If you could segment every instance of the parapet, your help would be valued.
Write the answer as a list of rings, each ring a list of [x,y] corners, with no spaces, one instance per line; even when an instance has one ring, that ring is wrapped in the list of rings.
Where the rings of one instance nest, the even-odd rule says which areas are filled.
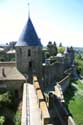
[[[39,107],[41,111],[41,117],[43,124],[44,125],[46,125],[50,123],[50,116],[46,103],[42,92],[38,81],[36,76],[33,76],[33,80],[34,84],[33,82],[34,86],[35,90],[36,90],[36,94],[38,99]]]
[[[11,61],[9,62],[0,62],[0,67],[3,66],[3,67],[6,66],[13,66],[11,67],[16,66],[16,61]]]

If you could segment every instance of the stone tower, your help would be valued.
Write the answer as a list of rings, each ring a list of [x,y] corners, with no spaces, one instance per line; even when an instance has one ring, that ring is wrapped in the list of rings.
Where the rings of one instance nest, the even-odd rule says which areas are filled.
[[[32,75],[34,73],[39,76],[40,76],[40,75],[42,71],[42,46],[40,40],[37,35],[37,34],[33,25],[30,17],[29,17],[26,25],[23,31],[21,36],[16,45],[16,62],[18,70],[23,73],[26,74],[30,75],[30,74]]]

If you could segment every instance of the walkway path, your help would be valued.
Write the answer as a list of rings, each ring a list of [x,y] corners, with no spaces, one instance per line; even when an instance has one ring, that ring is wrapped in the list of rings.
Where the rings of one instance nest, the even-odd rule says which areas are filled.
[[[30,113],[30,125],[41,125],[41,120],[40,115],[41,117],[40,112],[38,105],[36,93],[33,85],[29,84],[28,85],[28,89],[29,99]],[[27,101],[28,101],[28,100],[27,99]]]

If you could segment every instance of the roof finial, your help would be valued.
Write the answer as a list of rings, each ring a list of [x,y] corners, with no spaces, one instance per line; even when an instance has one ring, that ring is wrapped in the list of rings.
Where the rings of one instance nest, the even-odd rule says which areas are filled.
[[[28,1],[28,19],[30,16],[30,3]]]

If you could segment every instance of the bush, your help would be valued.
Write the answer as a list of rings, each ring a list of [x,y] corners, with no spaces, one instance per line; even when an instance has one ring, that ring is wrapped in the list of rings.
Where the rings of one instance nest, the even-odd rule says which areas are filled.
[[[6,92],[0,95],[0,102],[9,103],[11,103],[11,98],[10,100],[11,96],[10,92]]]
[[[60,53],[64,54],[65,48],[66,47],[59,47],[58,49],[58,53]]]
[[[14,123],[15,121],[15,125],[21,125],[21,112],[17,111],[15,116]]]
[[[83,76],[83,60],[81,59],[79,54],[75,54],[75,60],[77,72],[78,74]]]
[[[4,116],[0,116],[0,125],[3,125],[5,121],[5,117]]]

